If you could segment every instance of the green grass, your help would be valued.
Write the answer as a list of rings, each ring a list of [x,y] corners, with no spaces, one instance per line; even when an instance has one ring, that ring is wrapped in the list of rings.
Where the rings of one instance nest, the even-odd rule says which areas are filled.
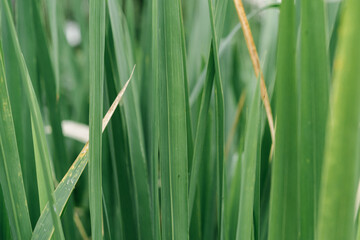
[[[105,2],[93,0],[89,2],[89,24],[90,28],[89,33],[89,74],[90,78],[89,81],[90,85],[89,89],[90,93],[89,106],[89,204],[91,220],[91,236],[95,239],[100,239],[103,233],[102,190],[102,133],[101,129],[102,127],[101,121],[103,113],[104,64],[105,42]]]
[[[295,107],[297,105],[296,76],[295,49],[296,32],[295,23],[295,6],[293,1],[289,0],[282,2],[280,10],[278,47],[277,60],[276,95],[276,111],[277,120],[274,157],[272,166],[270,199],[269,226],[269,240],[282,239],[297,239],[300,233],[299,228],[300,224],[299,219],[299,198],[298,187],[299,183],[298,170],[298,153],[297,146],[298,140],[297,133],[298,113]]]
[[[359,204],[356,199],[359,182],[360,102],[360,57],[359,0],[345,0],[338,2],[319,0],[245,1],[235,0],[106,0],[53,1],[0,0],[0,239],[133,239],[280,240],[317,240],[360,239]],[[85,131],[78,133],[80,127],[69,126],[69,120],[86,126]],[[75,25],[74,35],[80,34],[81,38],[71,42],[70,27]],[[86,141],[77,140],[77,133]]]
[[[15,239],[28,238],[31,236],[31,226],[27,203],[21,170],[20,161],[16,140],[15,131],[6,81],[5,77],[2,47],[0,43],[0,73],[1,95],[0,95],[2,104],[1,119],[2,123],[0,128],[1,138],[1,153],[0,157],[1,167],[1,183],[6,204],[9,211],[9,220],[11,223],[12,233]],[[6,159],[12,159],[12,161],[6,161]]]

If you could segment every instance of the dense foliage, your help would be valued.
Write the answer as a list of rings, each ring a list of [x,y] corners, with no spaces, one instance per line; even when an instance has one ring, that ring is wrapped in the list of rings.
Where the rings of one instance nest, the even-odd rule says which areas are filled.
[[[195,0],[0,0],[0,239],[124,239],[159,240],[213,239],[226,240],[345,240],[360,239],[359,200],[356,196],[359,181],[360,137],[360,0],[331,1],[327,0],[263,0]]]

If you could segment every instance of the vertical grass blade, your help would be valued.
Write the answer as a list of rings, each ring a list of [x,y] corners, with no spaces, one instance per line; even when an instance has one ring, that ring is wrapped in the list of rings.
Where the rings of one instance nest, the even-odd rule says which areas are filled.
[[[6,23],[10,31],[11,39],[15,47],[17,63],[19,67],[26,95],[30,110],[34,144],[34,148],[36,160],[37,169],[39,177],[37,178],[44,180],[38,184],[43,184],[44,197],[43,198],[43,204],[49,201],[51,215],[55,225],[55,232],[58,239],[64,239],[62,227],[59,217],[56,215],[54,207],[53,183],[50,168],[50,157],[45,136],[44,126],[36,96],[32,85],[30,76],[23,56],[21,52],[20,45],[16,33],[9,6],[7,1],[3,0],[1,5],[5,8]],[[41,200],[41,193],[40,198]]]
[[[284,0],[281,5],[280,14],[277,65],[276,92],[276,109],[277,121],[275,145],[275,154],[272,169],[272,174],[270,200],[269,233],[268,240],[278,240],[297,239],[299,233],[298,202],[297,173],[298,166],[297,157],[297,97],[295,67],[295,31],[295,6],[293,0]]]
[[[186,77],[184,71],[182,50],[183,50],[180,9],[179,0],[172,0],[170,1],[161,1],[162,6],[160,16],[163,16],[164,38],[164,56],[166,60],[165,65],[165,77],[161,79],[161,92],[160,94],[163,99],[160,104],[166,101],[167,109],[160,112],[162,129],[160,131],[160,138],[164,135],[168,135],[168,142],[162,142],[162,150],[160,153],[162,185],[167,185],[166,190],[161,194],[166,194],[170,210],[164,213],[168,215],[165,219],[169,219],[171,222],[170,238],[163,237],[163,239],[188,239],[188,153],[187,132],[186,99],[186,91],[185,86]]]
[[[152,100],[151,107],[150,115],[152,120],[150,129],[151,137],[150,158],[152,177],[152,205],[153,211],[154,233],[154,239],[161,239],[160,216],[159,193],[158,183],[159,175],[159,151],[160,119],[159,110],[160,106],[159,87],[160,72],[159,45],[159,34],[158,30],[159,22],[158,18],[159,10],[159,0],[151,0],[152,18],[152,46],[151,50],[152,58],[152,90],[150,95]]]
[[[252,102],[246,129],[245,142],[244,155],[241,174],[241,181],[239,207],[236,237],[236,240],[246,239],[250,240],[252,235],[253,225],[254,220],[253,217],[254,204],[256,201],[254,200],[255,192],[256,171],[257,167],[257,160],[259,157],[259,147],[260,119],[260,90],[260,84],[258,83],[254,94]]]
[[[171,175],[170,169],[169,136],[168,131],[168,107],[168,92],[166,75],[166,71],[158,70],[159,98],[159,122],[161,127],[159,131],[159,161],[160,165],[161,187],[161,235],[162,239],[173,239],[173,228],[174,228],[172,212],[171,183],[170,179]],[[165,6],[164,0],[154,0],[157,1],[159,10],[158,15],[158,26],[156,26],[158,34],[158,41],[157,48],[152,49],[157,52],[159,63],[159,69],[166,69],[166,64],[165,49],[162,48],[165,46],[165,32],[164,23],[165,25],[164,10]]]
[[[189,97],[189,87],[187,68],[187,64],[186,59],[187,61],[186,52],[185,33],[183,21],[183,17],[181,0],[179,2],[178,0],[179,8],[180,24],[181,34],[182,58],[183,62],[184,74],[184,78],[185,98],[186,114],[187,134],[187,138],[188,160],[188,169],[190,172],[190,168],[192,163],[192,159],[194,148],[192,129],[191,119],[191,115]]]
[[[360,111],[358,104],[360,101],[360,69],[358,66],[360,59],[360,50],[357,45],[360,41],[360,32],[356,23],[360,21],[360,2],[356,0],[348,0],[343,5],[344,9],[342,21],[340,25],[338,52],[334,64],[334,77],[330,112],[327,124],[327,140],[325,146],[325,154],[321,185],[319,218],[317,232],[317,239],[321,240],[350,239],[354,239],[355,198],[358,181],[358,166],[359,166],[357,154],[359,143],[358,135],[359,131]]]
[[[94,0],[90,0],[89,9],[90,15],[89,28],[89,47],[90,55],[89,60],[90,64],[89,68],[90,84],[90,98],[89,121],[89,184],[90,190],[89,194],[90,202],[91,226],[92,236],[93,239],[102,239],[103,235],[102,231],[103,225],[102,202],[102,149],[101,118],[102,120],[104,69],[105,30],[105,1]]]
[[[328,48],[329,54],[329,58],[331,73],[333,73],[333,67],[335,56],[336,50],[338,46],[338,35],[340,22],[342,5],[343,5],[343,2],[340,2],[338,8],[334,17],[335,18],[334,23],[330,37],[329,44],[329,50]]]
[[[50,27],[51,38],[52,46],[52,63],[54,71],[55,82],[56,90],[56,99],[59,99],[60,80],[59,65],[59,51],[58,30],[58,12],[57,7],[58,1],[54,0],[47,0],[47,6],[49,15]]]
[[[212,39],[215,69],[215,112],[216,134],[216,140],[217,172],[217,202],[218,206],[217,208],[219,232],[219,238],[223,240],[223,209],[224,185],[224,167],[223,165],[224,159],[224,102],[223,89],[222,84],[218,50],[218,34],[222,34],[222,23],[224,16],[218,13],[224,13],[220,10],[227,7],[223,5],[228,1],[218,1],[217,9],[218,9],[216,17],[216,23],[215,20],[212,0],[208,0],[209,13],[212,32]]]
[[[39,96],[39,84],[37,78],[37,72],[36,49],[37,51],[35,32],[34,22],[32,16],[34,10],[31,1],[25,1],[19,0],[16,5],[17,29],[20,46],[25,59],[34,88],[36,95]]]
[[[0,111],[0,117],[1,121],[0,128],[0,154],[0,182],[4,198],[8,216],[10,221],[10,226],[13,239],[29,239],[32,231],[27,202],[22,175],[14,125],[5,77],[3,54],[1,40],[0,42],[0,101],[2,104]]]
[[[301,77],[300,86],[301,84],[299,127],[299,175],[300,195],[299,204],[301,232],[301,239],[310,240],[315,238],[315,231],[317,215],[317,205],[319,193],[321,170],[324,149],[326,121],[328,105],[329,91],[329,69],[327,53],[326,32],[324,5],[324,0],[301,0],[301,54],[300,73]]]

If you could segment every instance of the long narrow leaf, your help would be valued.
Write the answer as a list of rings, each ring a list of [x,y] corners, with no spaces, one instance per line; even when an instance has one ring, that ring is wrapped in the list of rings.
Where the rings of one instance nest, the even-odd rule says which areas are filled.
[[[251,239],[253,220],[254,199],[255,193],[255,183],[256,169],[258,154],[260,122],[260,85],[258,82],[253,98],[250,111],[250,115],[247,123],[245,139],[245,146],[244,155],[241,174],[241,180],[239,206],[239,212],[236,235],[236,240],[245,239]]]
[[[293,0],[284,0],[281,5],[279,25],[279,33],[277,63],[276,94],[277,94],[276,103],[276,111],[277,121],[275,147],[275,157],[273,162],[272,171],[270,202],[269,231],[269,240],[278,240],[297,239],[299,231],[298,205],[297,172],[298,167],[297,158],[297,97],[296,86],[295,63],[295,8]]]
[[[253,98],[250,111],[246,129],[245,143],[244,156],[242,165],[241,178],[240,196],[239,205],[239,212],[237,225],[236,240],[247,239],[251,239],[252,228],[253,222],[253,214],[254,204],[256,172],[257,165],[258,153],[260,122],[260,83],[258,83]]]
[[[327,115],[329,92],[329,70],[327,54],[326,33],[324,2],[323,0],[301,0],[301,7],[301,79],[300,83],[301,87],[299,126],[299,173],[300,195],[299,203],[300,211],[301,239],[310,240],[315,238],[315,231],[317,216],[317,204],[319,193],[321,170],[324,148],[326,119]]]
[[[54,72],[56,91],[56,99],[59,99],[60,80],[59,65],[59,48],[58,27],[58,12],[57,10],[59,2],[55,0],[47,0],[47,4],[49,15],[51,37],[52,47],[52,57],[53,55],[52,62]]]
[[[159,3],[158,0],[153,0],[151,10],[152,8],[152,79],[152,86],[151,97],[152,101],[151,106],[151,119],[152,119],[150,132],[151,134],[151,146],[150,150],[151,152],[150,157],[152,176],[152,201],[153,211],[154,233],[154,239],[161,239],[160,222],[160,214],[159,191],[158,187],[159,171],[159,137],[160,133],[159,116],[160,101],[159,92],[159,78],[160,74],[159,59],[159,34],[157,30],[158,26],[158,7]]]
[[[1,121],[0,128],[0,150],[1,154],[0,157],[0,182],[4,196],[5,203],[8,213],[12,235],[13,239],[26,239],[30,238],[32,230],[30,220],[27,202],[21,169],[13,119],[5,76],[1,40],[0,43],[0,101],[2,104],[0,111],[0,117]]]
[[[164,56],[166,60],[165,65],[165,77],[161,79],[160,86],[161,105],[166,101],[165,107],[167,108],[160,111],[160,125],[164,127],[160,131],[161,146],[160,147],[161,176],[161,181],[166,187],[162,193],[162,199],[168,202],[169,209],[163,213],[165,217],[162,219],[169,219],[171,223],[170,228],[164,231],[169,231],[171,238],[163,235],[163,239],[187,239],[188,237],[188,155],[186,101],[186,91],[185,86],[186,77],[184,72],[183,59],[183,52],[180,7],[179,0],[174,0],[170,1],[160,1],[160,10],[159,15],[163,17],[164,34],[160,36],[165,38],[160,40],[164,42]],[[167,140],[161,140],[165,135],[169,136]]]
[[[325,147],[325,153],[322,180],[321,184],[319,217],[317,229],[317,239],[321,240],[350,239],[354,238],[355,199],[358,177],[358,158],[359,134],[360,109],[357,104],[360,102],[360,69],[358,66],[360,59],[360,50],[357,45],[360,41],[360,31],[355,23],[360,21],[360,2],[356,0],[349,0],[344,3],[343,18],[340,27],[338,52],[334,64],[334,70],[335,70],[330,112],[327,124],[327,139]]]
[[[90,191],[89,195],[90,201],[90,206],[92,238],[97,239],[102,239],[102,227],[103,222],[102,207],[102,160],[101,162],[102,150],[101,119],[103,109],[103,93],[104,71],[104,60],[105,38],[105,1],[91,0],[90,3],[90,19],[89,23],[90,27],[89,33],[90,42],[89,46],[90,50],[90,65],[89,69],[90,83],[90,99],[89,122],[89,171]]]

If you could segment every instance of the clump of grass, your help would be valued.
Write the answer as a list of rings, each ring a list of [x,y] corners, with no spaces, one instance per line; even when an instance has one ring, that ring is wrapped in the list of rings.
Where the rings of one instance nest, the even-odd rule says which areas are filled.
[[[260,240],[287,239],[359,239],[358,206],[356,198],[359,174],[358,167],[360,73],[358,67],[360,32],[356,24],[359,20],[360,3],[354,0],[337,3],[320,0],[283,0],[280,4],[273,0],[260,5],[251,1],[205,0],[85,1],[45,1],[1,0],[0,55],[0,214],[0,239],[157,239],[255,239]],[[70,120],[89,126],[89,141],[83,143],[68,133],[65,138],[62,129]],[[72,34],[82,37],[76,41],[68,41]],[[110,109],[103,118],[103,108]],[[84,170],[89,162],[89,171]]]

